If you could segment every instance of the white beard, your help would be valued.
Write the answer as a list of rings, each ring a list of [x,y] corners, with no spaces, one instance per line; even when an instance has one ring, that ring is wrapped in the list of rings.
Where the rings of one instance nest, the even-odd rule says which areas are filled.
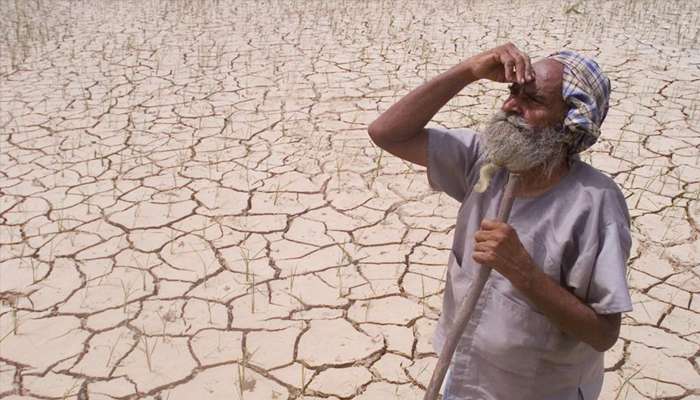
[[[566,156],[566,137],[562,128],[550,127],[539,129],[532,129],[521,117],[514,115],[508,115],[502,111],[498,111],[482,134],[483,141],[488,161],[482,168],[480,172],[480,178],[475,190],[481,192],[485,191],[493,175],[499,167],[504,167],[512,172],[520,172],[541,166],[545,176],[551,176],[555,166]]]

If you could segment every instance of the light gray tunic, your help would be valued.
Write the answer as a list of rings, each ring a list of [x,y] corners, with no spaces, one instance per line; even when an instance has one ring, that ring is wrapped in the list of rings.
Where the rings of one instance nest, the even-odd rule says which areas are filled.
[[[445,399],[515,399],[562,400],[597,399],[601,388],[603,376],[603,353],[561,331],[499,273],[493,270],[456,351],[445,387]],[[537,197],[515,199],[508,223],[515,228],[521,241],[536,264],[555,280],[600,314],[632,311],[625,271],[631,245],[628,210],[621,190],[611,178],[576,157],[570,164],[570,171],[552,188]],[[483,218],[495,219],[497,205],[504,188],[506,175],[504,170],[497,172],[485,193],[473,192],[484,157],[479,133],[466,129],[450,130],[429,128],[428,133],[428,161],[427,174],[430,188],[444,192],[461,203],[449,263],[442,313],[434,337],[434,346],[439,355],[455,311],[472,283],[474,234]]]

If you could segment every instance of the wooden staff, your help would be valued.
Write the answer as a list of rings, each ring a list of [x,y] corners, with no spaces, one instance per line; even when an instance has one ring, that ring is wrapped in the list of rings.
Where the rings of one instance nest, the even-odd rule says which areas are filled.
[[[466,295],[461,304],[456,315],[456,319],[449,332],[435,368],[425,395],[424,400],[436,400],[441,386],[459,341],[470,318],[492,269],[477,264],[476,271],[476,275],[470,290]],[[497,220],[503,222],[507,222],[511,210],[514,198],[514,192],[518,182],[518,175],[507,172],[507,182],[501,202],[498,209]]]

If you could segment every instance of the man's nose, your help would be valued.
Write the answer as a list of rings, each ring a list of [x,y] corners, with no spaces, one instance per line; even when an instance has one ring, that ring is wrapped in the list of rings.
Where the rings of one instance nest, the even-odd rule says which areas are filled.
[[[516,98],[514,96],[510,96],[503,104],[501,108],[503,112],[508,113],[513,113],[522,116],[522,110],[520,105]]]

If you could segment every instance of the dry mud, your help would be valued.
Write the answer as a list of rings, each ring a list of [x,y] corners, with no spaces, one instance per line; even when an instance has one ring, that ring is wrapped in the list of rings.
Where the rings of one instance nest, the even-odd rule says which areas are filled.
[[[600,141],[582,158],[612,176],[624,192],[631,212],[634,244],[628,270],[635,310],[625,316],[619,342],[607,354],[603,399],[700,399],[698,364],[700,334],[699,221],[700,217],[698,5],[691,1],[526,1],[506,2],[374,1],[370,2],[312,1],[1,1],[0,63],[0,396],[9,399],[420,399],[436,359],[430,344],[444,286],[444,274],[459,203],[428,188],[425,170],[378,150],[365,133],[369,122],[408,91],[467,56],[510,40],[536,58],[565,47],[595,56],[613,81],[612,105]],[[433,125],[479,127],[506,97],[505,85],[482,82],[469,86],[434,118]]]

